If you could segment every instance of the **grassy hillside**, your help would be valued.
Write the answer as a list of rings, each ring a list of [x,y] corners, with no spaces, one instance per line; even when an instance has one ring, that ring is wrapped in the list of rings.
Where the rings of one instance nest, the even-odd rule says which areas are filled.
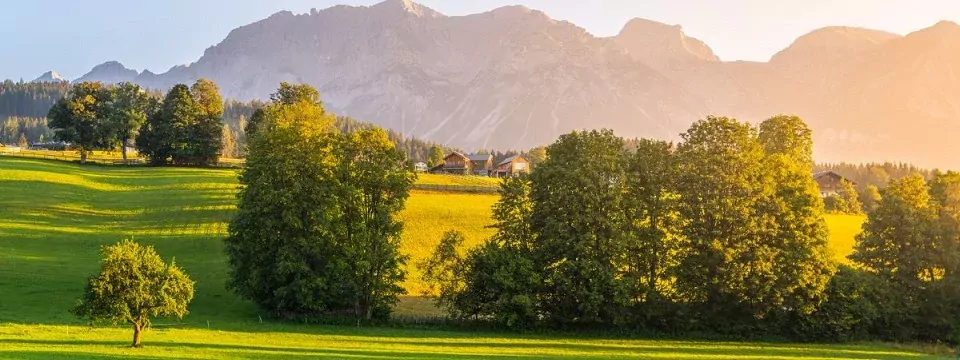
[[[53,323],[77,321],[66,311],[81,291],[85,277],[97,270],[99,247],[130,236],[142,243],[154,245],[165,259],[175,258],[197,282],[197,297],[191,307],[194,319],[221,321],[252,316],[252,307],[224,289],[226,270],[221,239],[225,236],[228,222],[235,208],[236,174],[233,170],[159,168],[82,167],[69,163],[0,157],[0,234],[0,290],[4,295],[4,301],[0,301],[0,320]],[[447,229],[457,229],[466,233],[469,243],[477,243],[490,234],[489,208],[496,200],[496,195],[452,194],[414,191],[401,217],[405,224],[403,251],[411,256],[408,280],[404,285],[412,296],[421,292],[415,263],[427,256]],[[425,309],[420,301],[403,309]]]
[[[919,354],[914,350],[882,345],[824,345],[642,340],[612,340],[550,336],[529,336],[423,330],[258,324],[247,324],[243,331],[217,331],[193,329],[154,329],[146,333],[144,339],[145,349],[126,348],[129,330],[101,328],[92,330],[83,327],[0,325],[0,359],[242,359],[477,359],[488,358],[521,359],[784,359],[933,359],[938,357]]]
[[[916,352],[880,345],[836,346],[666,341],[576,339],[553,336],[542,337],[496,334],[260,323],[253,306],[224,289],[226,271],[221,241],[235,205],[236,178],[233,170],[81,166],[62,162],[0,157],[0,323],[11,322],[0,326],[0,358],[37,359],[72,358],[124,359],[129,358],[409,358],[413,359],[502,357],[563,358],[771,358],[794,359],[831,358],[916,358]],[[143,337],[148,349],[134,350],[124,348],[131,335],[126,327],[88,328],[67,312],[81,291],[85,278],[97,270],[99,245],[115,242],[129,236],[142,243],[154,245],[165,259],[174,258],[197,282],[196,297],[183,324],[173,327],[159,325]],[[405,223],[403,251],[412,256],[411,265],[424,258],[447,229],[455,228],[465,232],[472,245],[491,235],[489,211],[497,196],[415,191],[401,216]],[[830,217],[830,226],[845,229],[834,233],[832,240],[836,249],[848,251],[859,218]],[[402,314],[436,313],[430,303],[422,299],[406,299],[397,311]],[[409,266],[409,280],[404,284],[410,293],[417,296],[421,289],[415,267]]]
[[[468,186],[475,186],[480,187],[484,186],[495,187],[499,186],[500,179],[488,177],[476,176],[463,176],[439,174],[418,174],[417,185],[445,185]]]

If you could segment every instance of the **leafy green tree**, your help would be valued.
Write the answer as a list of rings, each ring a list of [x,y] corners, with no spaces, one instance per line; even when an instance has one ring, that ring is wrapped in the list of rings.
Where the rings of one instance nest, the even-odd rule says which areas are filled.
[[[337,172],[332,182],[335,186],[340,218],[328,231],[333,231],[343,245],[345,258],[355,290],[352,295],[354,314],[366,319],[386,317],[405,290],[398,285],[406,278],[402,268],[408,257],[400,253],[400,236],[402,232],[402,223],[395,218],[403,208],[415,178],[413,171],[406,158],[387,137],[386,132],[380,129],[370,129],[342,135],[338,151]]]
[[[227,124],[223,124],[222,127],[223,138],[222,136],[221,154],[223,157],[230,158],[237,158],[239,154],[237,149],[236,138],[233,132]]]
[[[468,277],[466,281],[469,291],[464,298],[462,309],[475,309],[473,315],[488,315],[493,317],[495,321],[510,327],[526,327],[535,323],[540,305],[539,296],[542,288],[541,273],[535,266],[534,253],[536,234],[532,226],[533,204],[531,199],[532,183],[527,174],[504,179],[499,188],[500,200],[493,206],[492,217],[496,231],[492,238],[482,246],[470,252],[467,258]]]
[[[938,232],[941,239],[939,249],[942,265],[945,271],[945,276],[956,285],[960,285],[960,172],[950,171],[946,173],[935,171],[932,179],[928,182],[931,199],[935,204],[939,213]],[[956,299],[960,301],[960,293],[956,293]],[[953,287],[959,290],[960,287]]]
[[[547,159],[547,152],[545,147],[539,146],[541,147],[535,147],[529,150],[527,154],[527,159],[531,166],[531,167],[535,167]]]
[[[415,177],[405,157],[387,137],[385,132],[377,129],[363,130],[348,134],[338,134],[332,131],[333,118],[325,112],[313,89],[284,84],[263,112],[262,120],[249,137],[249,153],[241,178],[242,188],[237,214],[230,226],[227,249],[231,273],[230,285],[241,295],[254,301],[262,308],[279,316],[319,315],[328,312],[349,312],[366,319],[385,317],[403,290],[399,285],[405,276],[402,267],[407,258],[398,252],[402,225],[395,216],[403,207]]]
[[[623,140],[608,130],[570,133],[562,136],[548,148],[549,159],[540,164],[531,175],[531,197],[533,204],[531,215],[531,229],[537,234],[534,249],[537,266],[545,271],[543,280],[548,294],[543,300],[543,311],[554,321],[565,323],[581,323],[614,322],[627,301],[626,282],[623,275],[626,242],[621,231],[626,222],[623,206],[623,196],[626,178],[623,163],[626,159]]]
[[[959,280],[957,276],[960,230],[957,211],[960,206],[960,175],[936,173],[928,185],[919,174],[892,181],[881,192],[881,198],[876,209],[869,213],[861,234],[857,236],[855,250],[850,258],[862,268],[879,276],[888,286],[888,297],[881,302],[894,305],[884,309],[881,324],[874,329],[886,339],[902,340],[909,339],[942,340],[955,336],[960,319],[955,310],[960,304]]]
[[[674,287],[672,276],[669,272],[676,264],[679,250],[679,242],[676,237],[679,220],[676,209],[678,196],[675,190],[676,166],[671,143],[655,140],[641,139],[636,142],[636,150],[627,161],[627,191],[625,197],[625,204],[629,242],[627,263],[630,270],[630,278],[636,280],[634,297],[642,304],[652,305],[669,295]]]
[[[759,127],[758,139],[768,154],[780,154],[785,156],[805,167],[813,168],[812,151],[813,147],[812,132],[803,120],[796,116],[781,115],[763,121]]]
[[[901,179],[891,181],[889,185],[881,191],[881,199],[875,211],[870,213],[861,233],[856,238],[855,250],[851,259],[865,268],[886,278],[913,288],[919,288],[923,282],[940,278],[944,269],[939,251],[944,248],[937,233],[938,214],[936,206],[929,193],[929,188],[919,174]]]
[[[196,108],[196,118],[184,131],[186,157],[191,159],[190,163],[201,165],[216,164],[222,148],[222,139],[223,135],[222,120],[224,104],[217,85],[211,81],[204,79],[199,79],[191,87],[189,92],[193,99],[193,103]]]
[[[423,280],[439,291],[438,304],[447,309],[454,318],[465,319],[473,317],[488,318],[499,324],[509,327],[526,327],[536,323],[539,309],[539,293],[542,286],[540,271],[536,268],[531,251],[533,235],[529,220],[532,210],[530,198],[530,180],[523,176],[505,179],[500,188],[501,199],[494,205],[493,218],[495,222],[496,234],[482,245],[470,250],[464,258],[457,250],[463,243],[463,235],[456,231],[447,232],[429,260],[421,264],[424,274]]]
[[[29,144],[24,133],[21,133],[17,143],[18,143],[18,146],[22,148],[27,148]]]
[[[702,304],[710,319],[719,323],[762,315],[777,307],[778,290],[775,263],[778,259],[779,249],[771,244],[763,226],[771,219],[759,210],[763,201],[774,195],[773,190],[765,179],[764,150],[750,125],[727,118],[708,117],[697,122],[682,136],[684,141],[677,148],[679,204],[678,209],[684,220],[680,230],[686,241],[684,254],[677,268],[677,288],[685,299],[695,304]],[[735,315],[739,310],[747,313]]]
[[[891,179],[891,175],[889,173],[884,167],[876,166],[870,166],[867,177],[867,184],[874,185],[878,187],[884,187],[888,184]]]
[[[107,123],[108,112],[107,107],[111,97],[110,91],[99,82],[84,82],[73,85],[67,96],[56,102],[47,115],[50,128],[54,129],[56,136],[59,140],[71,143],[80,151],[81,163],[86,163],[86,156],[90,151],[98,149],[106,149],[111,145],[113,136],[112,129]]]
[[[124,165],[128,164],[127,148],[130,140],[136,137],[138,130],[142,127],[155,104],[147,93],[138,85],[128,82],[124,82],[110,89],[112,93],[111,100],[107,106],[109,121],[121,149]]]
[[[428,165],[430,168],[440,165],[444,163],[444,158],[445,156],[443,148],[438,145],[433,145],[430,149]]]
[[[434,296],[437,306],[445,309],[457,318],[461,317],[458,312],[460,311],[458,297],[462,295],[466,287],[465,276],[470,269],[464,267],[464,257],[460,251],[465,240],[463,233],[455,230],[449,230],[443,234],[440,242],[428,258],[417,265],[421,272],[421,281],[427,285],[428,290],[425,290],[424,295],[429,296]]]
[[[881,196],[878,188],[874,185],[868,185],[859,192],[858,199],[862,205],[862,209],[864,213],[869,213],[875,210],[878,206]]]
[[[186,142],[191,140],[185,135],[196,121],[197,115],[197,108],[187,86],[179,83],[169,90],[158,110],[148,118],[146,123],[141,127],[140,134],[136,137],[140,153],[149,159],[151,164],[158,165],[166,164],[172,157],[175,163],[182,164],[187,163],[186,155],[187,147]]]
[[[837,207],[838,212],[845,214],[855,215],[862,214],[862,208],[859,199],[859,194],[851,182],[845,180],[841,180],[837,195],[838,198]]]
[[[132,346],[138,348],[141,344],[141,332],[151,324],[151,318],[162,317],[174,317],[181,318],[188,313],[188,306],[194,295],[194,283],[173,261],[167,266],[151,246],[142,246],[130,240],[125,240],[115,245],[101,248],[103,258],[99,274],[90,278],[83,295],[72,312],[78,316],[97,322],[102,321],[114,323],[126,322],[132,326],[134,332]]]
[[[271,102],[288,105],[304,102],[320,106],[324,106],[321,101],[319,92],[314,88],[305,84],[294,85],[287,82],[282,82],[277,92],[271,95]]]
[[[339,235],[327,227],[337,221],[335,185],[330,183],[330,175],[336,171],[337,161],[334,151],[337,137],[331,134],[333,119],[321,106],[306,101],[289,104],[275,102],[263,110],[262,122],[257,125],[257,132],[248,133],[248,155],[240,177],[241,187],[237,212],[230,224],[226,242],[229,270],[229,287],[243,297],[251,300],[264,310],[276,316],[285,317],[321,314],[338,306],[347,306],[353,296],[348,291],[337,286],[339,279],[349,279],[349,267],[337,239]]]
[[[216,83],[201,78],[190,87],[183,84],[179,84],[170,89],[156,112],[147,118],[147,122],[141,128],[141,134],[136,138],[142,154],[148,157],[153,165],[162,165],[171,160],[176,165],[207,165],[216,163],[223,144],[222,114],[225,108]]]
[[[776,279],[772,293],[766,301],[773,305],[808,314],[813,311],[836,268],[828,247],[829,233],[824,218],[824,208],[817,185],[810,175],[814,165],[812,158],[812,133],[802,119],[792,116],[778,116],[760,123],[758,138],[765,151],[763,186],[774,188],[773,193],[759,202],[760,217],[765,221],[759,225],[763,228],[764,245],[776,253],[772,265]]]
[[[244,134],[247,139],[251,138],[257,131],[266,121],[266,109],[262,108],[257,108],[253,113],[249,121],[244,128]]]

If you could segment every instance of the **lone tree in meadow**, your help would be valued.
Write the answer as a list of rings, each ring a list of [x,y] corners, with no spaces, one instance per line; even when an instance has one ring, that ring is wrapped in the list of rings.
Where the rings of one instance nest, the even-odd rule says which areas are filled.
[[[188,313],[187,307],[194,295],[194,282],[174,263],[166,264],[151,246],[142,246],[130,240],[125,240],[117,244],[103,247],[101,251],[103,257],[100,273],[90,278],[83,295],[72,312],[79,317],[89,319],[94,322],[120,323],[125,322],[131,324],[134,332],[132,346],[138,348],[141,344],[141,332],[151,324],[151,318],[160,317],[174,317],[181,318]]]

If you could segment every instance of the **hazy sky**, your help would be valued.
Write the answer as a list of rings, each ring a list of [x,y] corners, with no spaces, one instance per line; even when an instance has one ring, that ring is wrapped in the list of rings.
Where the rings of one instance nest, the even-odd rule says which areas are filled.
[[[0,79],[6,78],[30,80],[48,70],[56,70],[69,79],[79,77],[97,64],[114,59],[131,68],[163,72],[175,65],[193,62],[202,55],[204,49],[221,41],[233,28],[259,20],[279,10],[290,10],[301,14],[312,8],[322,9],[337,4],[370,5],[379,0],[142,0],[137,2],[125,0],[0,0]],[[940,20],[960,21],[960,0],[511,0],[422,0],[423,4],[448,15],[461,15],[485,11],[505,5],[519,4],[544,11],[554,18],[570,21],[601,37],[616,34],[629,18],[640,17],[683,26],[687,34],[704,40],[724,60],[765,60],[803,34],[820,27],[834,25],[869,27],[903,34],[930,26]]]

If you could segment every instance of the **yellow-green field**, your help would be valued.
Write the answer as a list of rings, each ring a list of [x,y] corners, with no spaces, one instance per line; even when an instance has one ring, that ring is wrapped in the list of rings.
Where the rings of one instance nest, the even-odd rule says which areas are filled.
[[[621,340],[504,334],[456,332],[451,331],[268,324],[250,323],[237,330],[175,329],[154,329],[144,335],[144,348],[132,349],[126,346],[129,333],[126,329],[101,328],[93,329],[78,326],[0,325],[0,358],[27,359],[289,359],[555,359],[855,359],[937,359],[937,356],[922,354],[917,349],[873,344],[851,345],[827,345],[689,341]],[[923,349],[932,353],[937,349]]]
[[[830,248],[837,260],[842,263],[850,263],[847,257],[852,253],[855,242],[855,236],[861,232],[861,228],[865,220],[865,216],[849,215],[826,215],[826,221],[830,231]]]
[[[514,334],[479,334],[450,331],[343,327],[261,322],[254,307],[223,288],[227,278],[221,241],[235,206],[236,178],[235,170],[82,166],[69,163],[0,156],[0,358],[50,359],[55,358],[125,359],[130,358],[312,358],[549,358],[775,358],[784,359],[829,358],[917,358],[919,352],[875,344],[851,346],[627,340],[577,339],[558,336],[522,336]],[[67,312],[82,290],[84,279],[97,269],[99,245],[113,243],[126,237],[155,246],[164,259],[174,258],[198,284],[190,315],[174,327],[157,326],[143,337],[147,349],[125,349],[130,333],[125,327],[88,328]],[[403,251],[412,256],[406,288],[414,296],[422,290],[414,264],[428,255],[446,229],[459,229],[467,235],[469,244],[476,244],[491,233],[489,211],[497,196],[414,191],[401,217],[405,224]],[[831,227],[841,226],[845,232],[835,232],[832,242],[840,250],[849,246],[857,218],[830,218]],[[401,314],[435,314],[437,310],[426,300],[415,298],[406,299],[396,311]]]
[[[438,174],[419,174],[417,184],[420,185],[446,185],[480,187],[486,186],[493,187],[498,187],[501,179],[479,176],[465,176]]]

